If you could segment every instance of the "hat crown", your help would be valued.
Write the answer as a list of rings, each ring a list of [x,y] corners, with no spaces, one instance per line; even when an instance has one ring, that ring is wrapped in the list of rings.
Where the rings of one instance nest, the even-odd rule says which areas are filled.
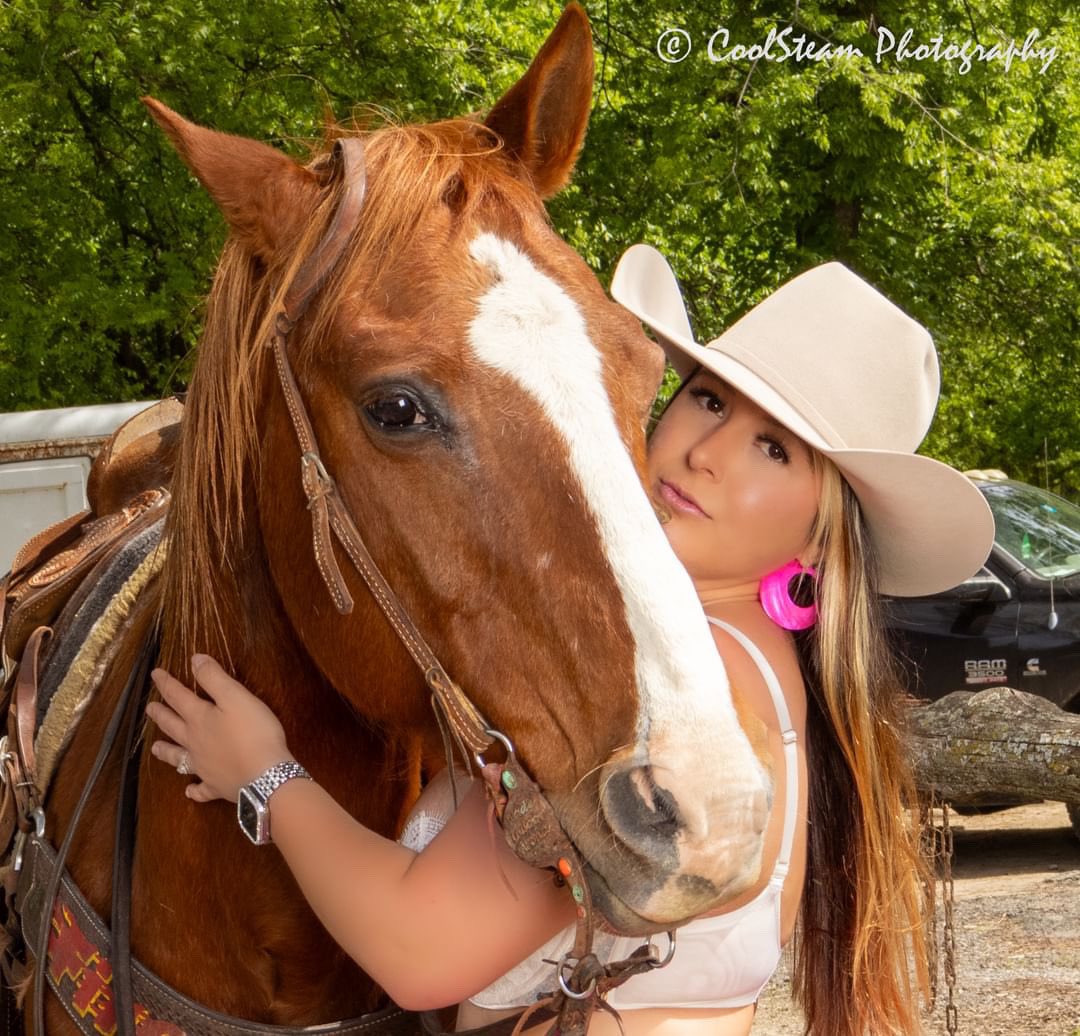
[[[840,263],[832,262],[812,269],[786,283],[705,348],[731,356],[773,388],[832,449],[877,449],[911,452],[922,442],[932,419],[939,393],[939,370],[933,342],[927,330]]]

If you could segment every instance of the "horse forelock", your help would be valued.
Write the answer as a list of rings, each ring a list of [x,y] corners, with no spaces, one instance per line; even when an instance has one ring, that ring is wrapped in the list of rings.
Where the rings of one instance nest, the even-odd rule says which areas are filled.
[[[274,362],[267,346],[275,315],[299,266],[322,239],[341,198],[342,184],[337,180],[327,188],[300,237],[289,250],[265,263],[232,239],[224,246],[207,303],[206,322],[186,403],[182,435],[172,486],[173,499],[167,532],[171,549],[162,579],[165,638],[162,661],[182,672],[193,650],[215,650],[229,661],[231,635],[248,620],[237,602],[233,564],[248,548],[251,483],[260,463],[260,411]],[[360,219],[343,256],[291,342],[290,351],[298,368],[317,363],[342,300],[379,281],[388,267],[421,243],[431,213],[448,203],[457,209],[456,225],[467,226],[478,209],[495,204],[509,219],[547,219],[543,205],[528,183],[513,174],[498,137],[480,123],[460,118],[425,125],[385,126],[369,132],[333,128],[325,145],[337,136],[358,135],[364,140],[369,183]]]

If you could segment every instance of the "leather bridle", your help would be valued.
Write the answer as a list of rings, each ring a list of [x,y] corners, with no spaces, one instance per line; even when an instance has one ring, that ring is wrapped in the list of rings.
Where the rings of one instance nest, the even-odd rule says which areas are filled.
[[[301,455],[301,478],[311,514],[314,553],[321,576],[339,614],[349,614],[354,604],[333,551],[332,532],[424,676],[442,729],[445,720],[457,741],[477,763],[510,848],[529,865],[553,870],[566,882],[577,905],[578,922],[573,949],[559,965],[557,1003],[550,1005],[560,1011],[561,1033],[585,1032],[589,1013],[600,1001],[598,995],[639,971],[663,965],[650,950],[613,965],[602,965],[591,952],[595,920],[582,861],[543,793],[518,760],[509,738],[493,729],[462,689],[451,679],[374,562],[319,453],[316,437],[288,358],[287,343],[290,334],[343,255],[363,205],[366,188],[366,173],[362,140],[343,137],[335,142],[332,158],[335,173],[341,177],[343,197],[322,242],[300,268],[274,321],[270,344]],[[483,756],[497,741],[505,748],[506,758],[500,763],[485,763]]]
[[[451,679],[374,562],[321,457],[315,434],[289,361],[287,343],[290,334],[343,255],[362,208],[366,190],[366,173],[362,141],[357,138],[341,138],[334,143],[333,167],[343,179],[343,196],[324,238],[299,269],[274,320],[270,342],[277,372],[300,450],[301,479],[312,520],[312,540],[318,570],[339,614],[350,614],[354,604],[334,552],[332,537],[336,538],[420,670],[442,714],[446,716],[455,735],[472,754],[483,753],[495,743],[487,722],[461,689]]]

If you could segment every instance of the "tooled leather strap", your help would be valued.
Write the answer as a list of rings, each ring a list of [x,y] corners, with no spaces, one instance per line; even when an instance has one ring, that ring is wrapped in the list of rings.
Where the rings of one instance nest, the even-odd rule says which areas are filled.
[[[55,992],[83,1036],[101,1036],[102,1032],[114,1031],[117,1023],[111,933],[67,873],[61,869],[58,882],[54,878],[58,869],[57,854],[45,839],[32,834],[27,838],[17,897],[27,934],[48,934],[43,978]],[[132,961],[133,1015],[136,1033],[151,1033],[157,1036],[313,1036],[415,1036],[418,1026],[414,1015],[394,1007],[357,1018],[307,1027],[279,1026],[230,1017],[202,1006],[170,986],[138,961]],[[59,890],[54,904],[49,903],[48,889],[55,883]]]
[[[90,510],[82,510],[63,519],[38,532],[22,546],[13,559],[10,573],[13,584],[28,572],[37,567],[41,554],[48,548],[66,544],[65,536],[69,540],[79,533],[79,525],[90,516]]]
[[[81,526],[90,514],[89,510],[83,510],[56,523],[39,532],[22,546],[12,561],[10,570],[0,582],[0,664],[3,668],[2,679],[6,681],[14,669],[17,650],[8,651],[8,631],[8,624],[11,618],[11,611],[27,591],[26,576],[33,571],[44,551],[51,547],[55,550],[66,548],[73,539],[79,535]]]
[[[53,630],[48,626],[40,626],[31,635],[24,650],[10,698],[6,720],[6,734],[0,742],[0,784],[3,790],[0,799],[0,856],[7,853],[16,829],[21,824],[25,825],[31,810],[38,802],[35,767],[36,763],[33,743],[40,658],[41,652],[53,635]]]
[[[333,160],[344,183],[342,200],[322,242],[301,266],[286,297],[284,309],[276,315],[271,343],[277,371],[301,453],[301,480],[312,518],[313,543],[317,566],[339,614],[351,614],[353,601],[335,555],[331,536],[335,536],[424,676],[430,690],[455,732],[471,753],[483,752],[493,743],[485,719],[444,669],[372,559],[355,524],[321,458],[313,428],[288,359],[286,340],[314,296],[341,258],[362,207],[366,186],[362,141],[353,137],[336,141]]]
[[[15,720],[16,742],[25,778],[33,784],[36,779],[36,763],[34,742],[41,649],[46,645],[54,633],[50,626],[40,626],[31,635],[24,650],[16,679],[12,707]]]

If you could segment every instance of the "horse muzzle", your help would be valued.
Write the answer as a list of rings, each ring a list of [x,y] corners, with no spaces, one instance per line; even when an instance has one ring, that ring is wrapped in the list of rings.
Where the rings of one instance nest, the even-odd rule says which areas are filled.
[[[611,927],[627,935],[648,934],[674,927],[720,906],[749,888],[759,877],[764,839],[772,801],[772,778],[761,765],[736,767],[702,757],[691,766],[677,767],[660,752],[645,759],[614,762],[601,769],[591,790],[581,786],[567,798],[553,797],[553,805],[585,861],[594,903]],[[591,807],[585,800],[592,791]]]

